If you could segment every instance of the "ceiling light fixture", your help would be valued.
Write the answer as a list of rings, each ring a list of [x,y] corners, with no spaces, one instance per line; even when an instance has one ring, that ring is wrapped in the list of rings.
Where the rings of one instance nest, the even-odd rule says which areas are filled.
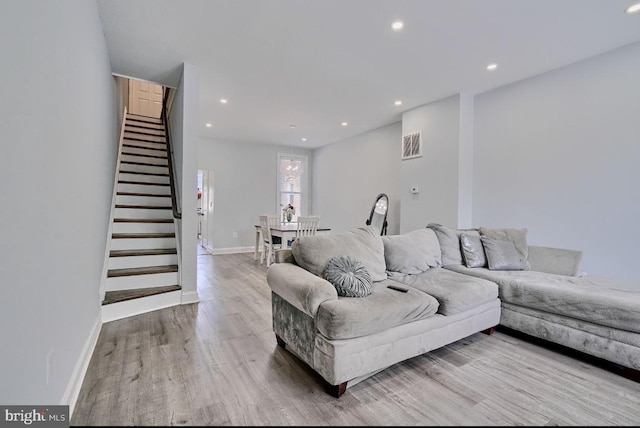
[[[210,123],[206,123],[206,127],[211,127],[214,126]]]
[[[631,14],[640,11],[640,3],[638,3],[631,6],[630,6],[626,9],[625,10],[626,13]]]
[[[498,68],[497,64],[493,63],[491,64],[489,64],[486,68],[487,70],[492,71]]]
[[[391,27],[394,31],[398,31],[402,30],[402,29],[404,25],[402,21],[396,21],[392,23]]]
[[[340,124],[344,127],[345,127],[349,124],[347,122],[343,122]]]
[[[304,137],[300,139],[303,141],[304,142],[308,141],[307,140],[307,138]]]
[[[295,124],[291,124],[290,123],[289,128],[294,129],[296,128],[296,125]]]
[[[229,101],[226,99],[220,99],[220,103],[225,104]]]
[[[402,105],[402,101],[400,100],[398,100],[393,103],[397,106],[398,106]]]

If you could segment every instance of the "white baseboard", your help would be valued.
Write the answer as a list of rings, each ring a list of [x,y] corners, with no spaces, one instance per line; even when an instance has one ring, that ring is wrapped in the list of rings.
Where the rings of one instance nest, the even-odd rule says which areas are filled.
[[[84,378],[96,345],[102,325],[100,313],[98,316],[81,352],[61,401],[61,405],[69,405],[69,418],[73,414],[74,408],[80,392]]]
[[[199,301],[199,296],[197,292],[198,291],[183,291],[182,293],[181,300],[181,304],[185,304],[198,303]]]
[[[253,252],[255,251],[255,246],[249,246],[247,247],[237,247],[217,248],[215,249],[210,247],[206,247],[207,251],[213,255],[228,254],[242,253]]]
[[[156,310],[181,304],[181,290],[169,292],[130,300],[102,306],[102,322],[104,323]]]

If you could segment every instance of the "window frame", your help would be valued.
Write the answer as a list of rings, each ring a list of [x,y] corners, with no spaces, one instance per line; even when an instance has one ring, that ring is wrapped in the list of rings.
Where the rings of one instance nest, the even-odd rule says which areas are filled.
[[[285,208],[281,205],[282,193],[292,193],[288,191],[283,191],[281,187],[282,181],[282,175],[280,171],[281,159],[292,159],[302,161],[303,167],[303,172],[301,176],[300,193],[301,207],[295,207],[296,211],[295,219],[291,223],[297,223],[297,217],[301,216],[308,215],[309,199],[309,194],[308,187],[309,179],[308,156],[306,155],[282,152],[278,152],[276,159],[276,210],[282,218],[283,208]]]

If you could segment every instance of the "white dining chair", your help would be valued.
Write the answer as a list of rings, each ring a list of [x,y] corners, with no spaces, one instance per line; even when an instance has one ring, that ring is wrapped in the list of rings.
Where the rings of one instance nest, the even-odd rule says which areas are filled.
[[[280,224],[280,217],[276,214],[269,215],[259,215],[262,236],[261,255],[260,263],[262,264],[265,260],[268,268],[272,262],[275,253],[274,249],[281,248],[281,238],[272,236],[271,231],[271,226],[276,226]]]
[[[304,236],[311,236],[315,235],[318,227],[320,216],[301,216],[297,218],[297,222],[298,220],[296,233],[296,238]]]

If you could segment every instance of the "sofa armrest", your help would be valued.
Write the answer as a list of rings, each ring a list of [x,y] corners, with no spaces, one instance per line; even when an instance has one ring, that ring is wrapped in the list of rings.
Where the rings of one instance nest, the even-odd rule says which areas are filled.
[[[582,251],[536,246],[528,246],[529,254],[528,259],[532,270],[547,273],[571,276],[577,276],[578,274],[582,258]]]
[[[275,263],[270,266],[267,272],[267,282],[272,291],[303,312],[315,318],[319,307],[322,303],[328,300],[338,300],[338,295],[336,289],[331,283],[322,278],[317,276],[297,265],[289,263]]]

